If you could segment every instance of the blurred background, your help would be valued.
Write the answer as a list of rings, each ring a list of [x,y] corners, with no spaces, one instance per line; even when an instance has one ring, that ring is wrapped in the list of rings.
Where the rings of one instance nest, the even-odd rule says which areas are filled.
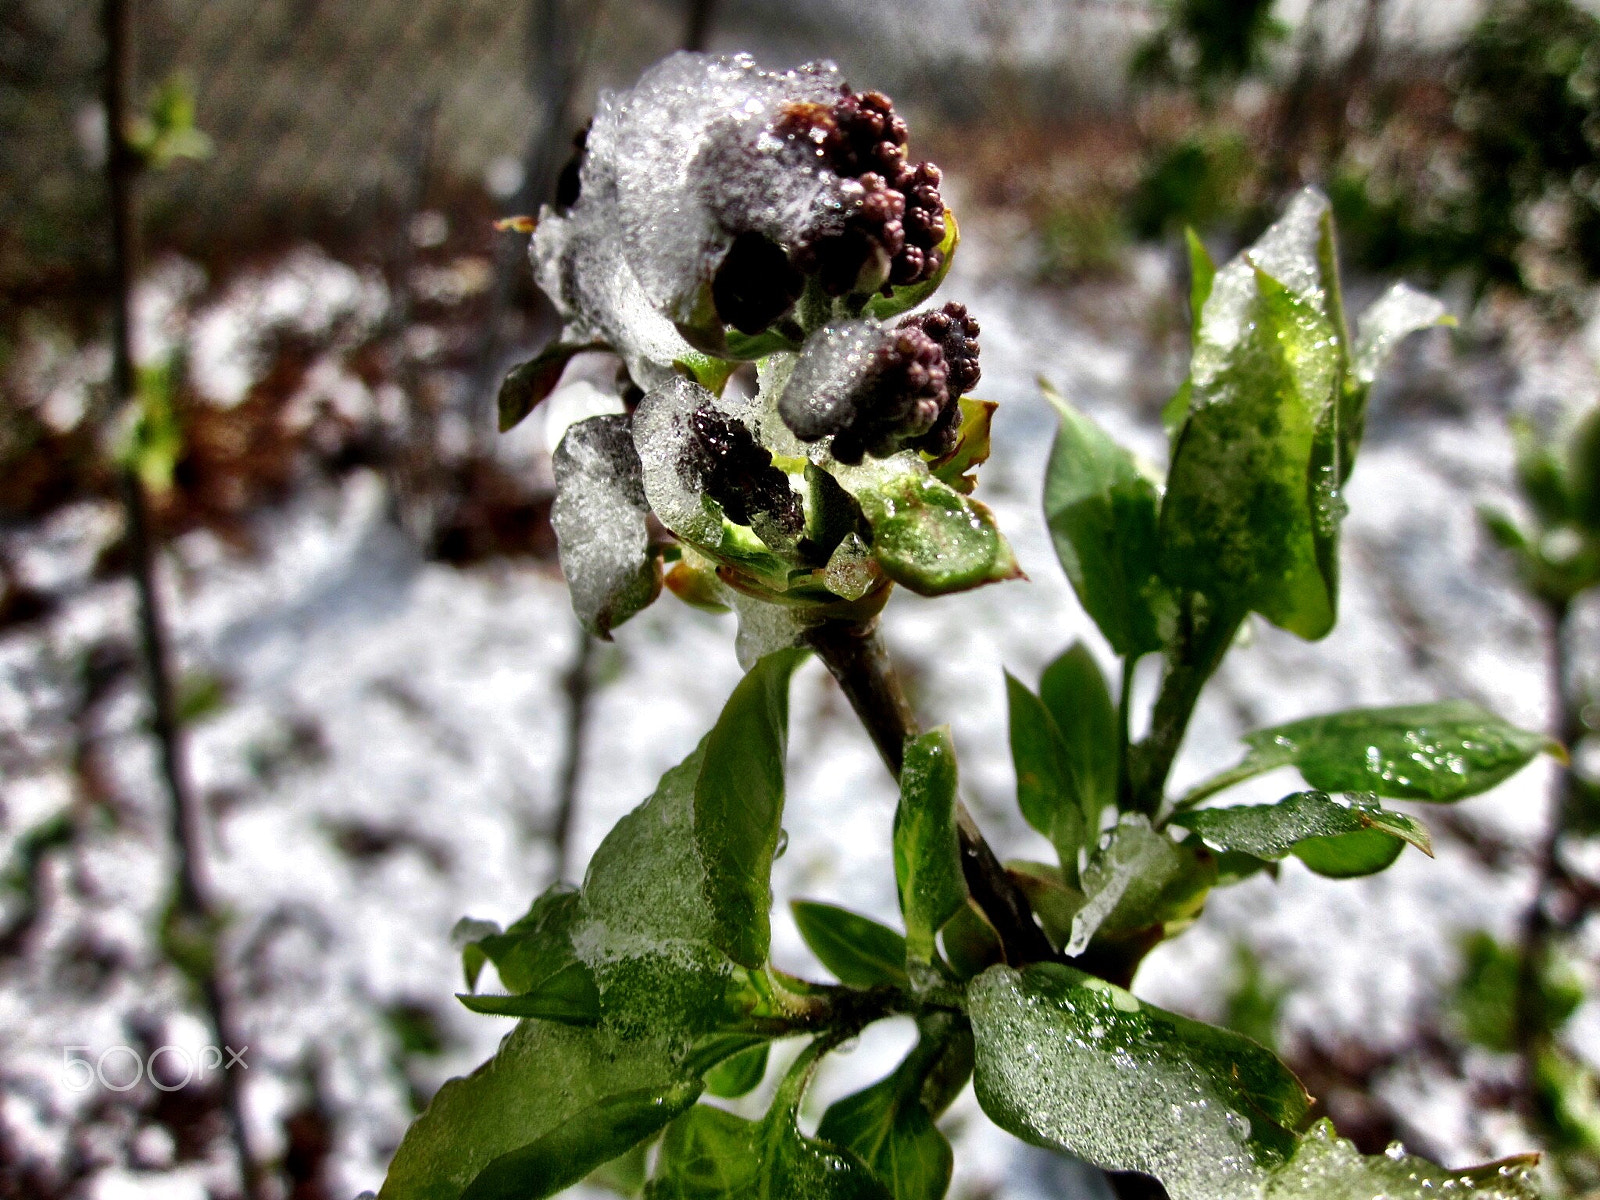
[[[577,879],[598,840],[707,729],[737,677],[732,625],[665,599],[599,646],[579,636],[555,563],[548,450],[612,382],[613,363],[580,357],[544,410],[505,437],[493,431],[497,383],[556,330],[525,265],[526,237],[494,221],[538,210],[595,101],[674,48],[748,51],[772,68],[832,57],[857,87],[887,91],[910,120],[913,153],[941,164],[964,237],[947,290],[983,323],[983,396],[1003,402],[982,486],[1031,579],[936,602],[897,596],[884,627],[925,719],[953,722],[970,801],[1004,853],[1039,855],[1013,804],[1001,665],[1028,681],[1076,636],[1103,651],[1052,556],[1038,501],[1053,420],[1034,383],[1041,374],[1140,452],[1163,459],[1158,410],[1185,371],[1188,323],[1183,229],[1195,227],[1219,260],[1255,236],[1296,187],[1320,185],[1335,201],[1352,312],[1398,275],[1440,292],[1461,324],[1412,339],[1374,399],[1366,451],[1350,489],[1341,627],[1317,645],[1259,626],[1201,705],[1176,785],[1236,760],[1240,731],[1342,706],[1465,697],[1570,743],[1573,772],[1542,762],[1486,796],[1425,814],[1438,850],[1371,879],[1336,884],[1290,866],[1215,897],[1202,925],[1152,955],[1136,986],[1150,1000],[1246,1031],[1285,1054],[1344,1134],[1374,1153],[1394,1139],[1452,1166],[1543,1146],[1553,1195],[1600,1188],[1600,974],[1593,921],[1600,857],[1576,823],[1552,839],[1552,816],[1594,790],[1600,619],[1591,589],[1558,606],[1481,526],[1483,504],[1565,536],[1539,458],[1600,395],[1600,19],[1576,0],[411,0],[5,0],[0,5],[0,1197],[347,1197],[376,1186],[405,1126],[443,1079],[485,1059],[507,1026],[459,1007],[458,917],[511,921],[555,878]],[[796,681],[787,846],[774,888],[892,918],[891,784],[831,683],[813,663]],[[1099,1176],[989,1128],[969,1094],[951,1112],[959,1200],[1110,1196]],[[816,1107],[879,1075],[911,1036],[891,1023],[828,1065]],[[1544,1036],[1533,1049],[1512,1030],[1531,951]],[[780,965],[819,972],[781,908],[774,936]],[[1293,776],[1257,781],[1260,800],[1293,790]]]

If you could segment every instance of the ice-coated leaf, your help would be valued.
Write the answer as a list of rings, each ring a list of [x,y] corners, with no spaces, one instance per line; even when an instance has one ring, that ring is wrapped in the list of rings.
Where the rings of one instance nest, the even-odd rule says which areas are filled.
[[[1366,401],[1385,360],[1397,345],[1409,335],[1433,326],[1455,324],[1440,301],[1403,283],[1396,283],[1365,310],[1358,319],[1350,374],[1340,401],[1339,425],[1341,484],[1348,478],[1364,431]]]
[[[918,1062],[917,1052],[889,1076],[863,1090],[836,1101],[823,1116],[817,1130],[819,1139],[854,1152],[887,1188],[895,1200],[941,1200],[948,1189],[953,1166],[953,1151],[921,1100],[920,1078],[911,1068]]]
[[[1149,819],[1141,814],[1124,814],[1116,827],[1106,834],[1082,872],[1081,888],[1087,900],[1072,919],[1071,936],[1064,950],[1069,957],[1083,954],[1096,934],[1119,934],[1147,928],[1154,925],[1186,920],[1196,914],[1217,876],[1214,862],[1151,827]]]
[[[745,1095],[759,1085],[764,1077],[768,1060],[769,1044],[761,1042],[728,1058],[705,1074],[706,1090],[712,1095],[723,1098],[735,1098]]]
[[[1010,742],[1017,783],[1017,797],[1020,810],[1029,824],[1047,837],[1055,847],[1070,882],[1076,882],[1079,849],[1093,841],[1096,831],[1088,827],[1082,802],[1076,786],[1070,754],[1049,710],[1026,686],[1006,672]]]
[[[536,1196],[549,1196],[583,1179],[594,1167],[617,1156],[654,1134],[696,1101],[702,1089],[698,1082],[683,1082],[664,1092],[647,1088],[611,1096],[563,1122],[533,1142],[492,1160],[462,1195],[462,1200],[523,1200]]]
[[[1326,791],[1369,792],[1385,798],[1451,802],[1483,792],[1510,777],[1541,752],[1561,752],[1545,735],[1516,727],[1475,704],[1461,700],[1427,704],[1346,710],[1256,731],[1244,737],[1251,750],[1243,765],[1264,771],[1280,765],[1295,765],[1310,786]]]
[[[1338,800],[1319,790],[1292,794],[1273,804],[1218,807],[1177,814],[1172,823],[1190,829],[1217,851],[1240,852],[1261,860],[1276,861],[1292,853],[1317,873],[1339,878],[1361,876],[1382,870],[1393,863],[1407,843],[1431,855],[1431,842],[1426,828],[1409,816],[1381,808],[1373,799],[1355,796]]]
[[[941,595],[1021,576],[1011,548],[986,506],[965,496],[927,473],[920,461],[914,470],[887,468],[866,486],[845,485],[855,494],[872,533],[871,547],[874,558],[891,579],[922,595]]]
[[[983,1109],[999,1126],[1032,1143],[1065,1151],[1108,1170],[1140,1171],[1161,1180],[1173,1200],[1258,1200],[1269,1172],[1290,1158],[1296,1142],[1292,1133],[1308,1112],[1309,1098],[1293,1075],[1271,1053],[1245,1037],[1158,1009],[1099,979],[1058,964],[1037,964],[1021,972],[994,966],[967,986],[976,1047],[975,1091]]]
[[[546,1161],[541,1139],[557,1138],[564,1166],[554,1191],[626,1149],[625,1134],[647,1126],[640,1113],[670,1114],[686,1094],[699,1092],[703,1073],[750,1042],[713,1035],[730,1017],[729,986],[737,967],[729,957],[767,946],[771,851],[781,810],[784,691],[798,655],[769,659],[745,678],[713,731],[685,761],[665,774],[653,795],[619,822],[594,853],[581,893],[552,889],[506,934],[480,939],[510,988],[527,988],[576,962],[591,972],[598,994],[599,1020],[585,1028],[538,1018],[521,1021],[494,1058],[469,1077],[448,1081],[407,1133],[382,1189],[385,1200],[457,1200],[488,1165],[525,1148],[530,1160]],[[759,802],[760,822],[743,822],[727,813],[740,777]],[[551,1194],[519,1183],[528,1198]]]
[[[893,827],[894,864],[901,910],[907,926],[906,945],[909,956],[926,965],[934,962],[936,934],[966,901],[955,813],[958,782],[954,747],[948,727],[938,728],[908,743],[900,777],[901,792]]]
[[[1202,592],[1228,610],[1252,611],[1305,638],[1320,638],[1332,627],[1337,607],[1337,532],[1342,517],[1339,409],[1348,363],[1348,343],[1340,301],[1329,204],[1318,192],[1303,191],[1261,239],[1217,273],[1203,307],[1188,380],[1188,412],[1176,439],[1159,528],[1161,574],[1169,583]]]
[[[537,1018],[575,1024],[592,1024],[600,1019],[600,998],[594,974],[587,964],[574,959],[526,989],[515,994],[501,995],[463,995],[457,996],[469,1010],[488,1015]]]
[[[611,630],[654,601],[660,591],[662,578],[659,557],[651,548],[647,521],[649,510],[641,475],[641,467],[627,415],[600,415],[569,426],[554,454],[553,467],[557,492],[550,516],[575,612],[588,632],[609,641]]]
[[[803,940],[827,969],[844,984],[862,988],[883,985],[906,987],[908,980],[906,972],[907,942],[901,934],[864,916],[830,904],[797,900],[790,905]]]
[[[1059,949],[1071,940],[1072,921],[1085,904],[1086,898],[1077,888],[1067,883],[1062,868],[1048,864],[1026,861],[1011,861],[1006,864],[1008,874],[1028,898],[1030,905],[1052,944]]]
[[[1197,233],[1191,227],[1184,230],[1190,268],[1189,298],[1192,342],[1198,342],[1205,303],[1211,292],[1218,269]],[[1163,428],[1170,440],[1175,437],[1188,414],[1193,387],[1191,379],[1186,377],[1176,392],[1163,407],[1161,417]]]
[[[548,346],[532,359],[515,367],[510,371],[500,387],[497,401],[499,429],[503,434],[515,427],[554,390],[568,362],[579,353],[606,348],[599,342],[571,343],[557,340]]]
[[[767,656],[800,646],[803,641],[804,628],[794,611],[785,605],[733,591],[729,597],[738,619],[735,647],[738,663],[747,672]]]
[[[1074,788],[1083,809],[1086,829],[1098,831],[1102,811],[1115,804],[1118,781],[1118,745],[1117,716],[1106,680],[1088,647],[1077,641],[1047,667],[1041,678],[1039,695],[1060,732]]]
[[[976,488],[976,476],[970,473],[987,460],[991,451],[991,431],[993,416],[998,407],[998,402],[962,397],[958,400],[961,416],[956,445],[948,454],[930,463],[930,470],[934,476],[964,495],[970,495]]]
[[[694,839],[705,873],[705,893],[714,923],[713,941],[734,961],[754,969],[766,961],[770,939],[770,874],[783,812],[789,681],[805,652],[787,649],[764,657],[742,678],[704,744],[704,758],[694,792]]]
[[[893,1200],[856,1154],[801,1134],[797,1124],[799,1102],[819,1048],[814,1042],[781,1083],[768,1114],[760,1121],[749,1121],[711,1106],[697,1106],[672,1123],[664,1136],[655,1175],[645,1191],[649,1200]]]
[[[1264,1200],[1435,1200],[1444,1197],[1462,1200],[1539,1200],[1531,1172],[1538,1155],[1526,1155],[1472,1168],[1449,1170],[1403,1151],[1397,1144],[1385,1155],[1364,1156],[1349,1142],[1338,1137],[1331,1122],[1325,1119],[1316,1122],[1303,1138],[1292,1160],[1273,1174],[1265,1189]]]
[[[1161,647],[1161,613],[1168,603],[1157,573],[1158,496],[1155,486],[1141,473],[1131,453],[1118,444],[1041,379],[1041,389],[1058,411],[1059,425],[1045,479],[1044,510],[1057,555],[1081,603],[1118,654],[1132,657]]]

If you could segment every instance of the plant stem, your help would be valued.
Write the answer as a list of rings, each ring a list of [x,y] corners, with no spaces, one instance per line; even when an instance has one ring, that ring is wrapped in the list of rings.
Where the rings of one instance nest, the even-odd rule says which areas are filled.
[[[1212,796],[1236,784],[1255,777],[1272,768],[1274,764],[1255,761],[1248,757],[1235,766],[1212,776],[1198,784],[1173,803],[1170,812],[1175,813],[1192,808]]]
[[[578,782],[581,774],[583,747],[588,722],[590,693],[592,688],[592,662],[595,638],[580,628],[574,660],[564,679],[564,688],[568,702],[565,755],[560,776],[557,806],[550,836],[555,852],[556,880],[563,880],[570,855],[571,832],[576,808]]]
[[[826,621],[808,631],[807,639],[842,688],[894,777],[898,778],[903,761],[905,742],[920,730],[873,621]],[[969,893],[998,933],[1008,962],[1017,965],[1059,958],[1038,924],[1028,901],[984,839],[965,803],[957,798],[956,814],[963,872]]]
[[[1563,838],[1578,802],[1577,782],[1570,765],[1559,765],[1552,774],[1550,822],[1535,859],[1536,876],[1533,896],[1521,924],[1519,967],[1514,1003],[1514,1039],[1521,1062],[1521,1096],[1526,1116],[1537,1126],[1549,1127],[1550,1122],[1539,1100],[1539,1061],[1550,1046],[1554,1031],[1548,1027],[1543,1000],[1543,983],[1548,964],[1551,936],[1558,931],[1553,910],[1568,882],[1561,858]],[[1584,734],[1578,698],[1570,636],[1568,603],[1563,599],[1547,598],[1543,606],[1546,624],[1552,711],[1551,733],[1563,746],[1574,746]],[[1571,927],[1571,915],[1562,913],[1561,927]]]
[[[1207,613],[1200,608],[1202,601],[1195,593],[1186,593],[1181,603],[1177,638],[1169,652],[1167,667],[1154,708],[1150,731],[1142,741],[1130,749],[1128,767],[1129,790],[1122,798],[1124,809],[1156,817],[1161,807],[1166,783],[1201,690],[1217,668],[1242,623],[1245,613],[1223,610]]]
[[[161,774],[168,796],[169,833],[175,857],[172,914],[189,931],[214,940],[217,923],[199,863],[200,819],[186,767],[165,622],[156,585],[147,499],[135,462],[124,463],[120,475],[129,565],[137,597],[137,623],[141,655],[151,707],[151,729],[157,743]],[[103,85],[108,137],[106,176],[110,211],[111,259],[113,413],[134,402],[135,374],[131,343],[131,302],[137,252],[135,185],[142,163],[126,138],[133,71],[133,15],[130,0],[104,0],[102,16],[107,55]],[[239,1072],[224,1070],[221,1078],[222,1097],[237,1155],[244,1197],[252,1200],[261,1194],[261,1175],[244,1124]],[[243,1053],[246,1044],[235,1032],[231,999],[213,959],[196,980],[218,1041]]]

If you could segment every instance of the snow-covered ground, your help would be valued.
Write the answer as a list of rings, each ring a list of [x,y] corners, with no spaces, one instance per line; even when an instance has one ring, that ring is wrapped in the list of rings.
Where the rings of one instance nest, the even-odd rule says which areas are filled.
[[[507,1025],[463,1011],[450,929],[460,916],[513,920],[556,872],[548,836],[564,747],[565,691],[577,633],[559,577],[534,565],[501,562],[464,570],[424,560],[393,521],[384,482],[362,473],[311,488],[259,521],[256,551],[244,556],[203,531],[174,543],[161,572],[184,670],[226,680],[226,705],[192,729],[193,770],[211,811],[207,872],[231,914],[229,940],[248,1053],[247,1115],[261,1153],[281,1152],[283,1121],[313,1077],[333,1117],[333,1195],[374,1187],[412,1112],[412,1096],[486,1058]],[[1342,623],[1316,645],[1258,625],[1202,703],[1176,783],[1232,763],[1241,730],[1345,705],[1469,695],[1530,726],[1547,719],[1540,631],[1476,529],[1475,502],[1509,503],[1512,452],[1504,415],[1596,398],[1600,353],[1594,335],[1551,340],[1514,320],[1500,353],[1458,351],[1443,331],[1419,336],[1399,358],[1401,381],[1378,392],[1368,443],[1349,492]],[[1000,218],[970,219],[949,292],[983,322],[983,396],[1002,402],[980,492],[1012,539],[1029,579],[935,601],[897,595],[884,629],[925,720],[953,723],[968,799],[1003,853],[1039,857],[1046,848],[1014,811],[1001,667],[1029,680],[1074,637],[1101,646],[1054,559],[1037,501],[1054,422],[1033,381],[1040,374],[1152,459],[1164,452],[1152,405],[1182,366],[1145,314],[1172,301],[1172,265],[1142,251],[1125,281],[1065,295],[1018,284],[1017,233]],[[91,732],[110,773],[111,819],[84,822],[72,848],[47,860],[41,922],[24,956],[0,961],[0,1125],[18,1157],[60,1163],[76,1145],[104,1155],[86,1195],[198,1197],[230,1176],[225,1158],[172,1171],[173,1141],[153,1125],[136,1134],[99,1093],[70,1090],[62,1048],[121,1046],[141,1021],[174,1045],[204,1042],[177,976],[162,964],[152,937],[170,870],[161,798],[138,695],[129,682],[95,710]],[[1491,871],[1456,841],[1440,837],[1436,861],[1412,853],[1374,879],[1334,883],[1290,865],[1214,897],[1200,926],[1151,955],[1136,990],[1169,1007],[1214,1017],[1240,941],[1291,987],[1283,1035],[1398,1047],[1434,1015],[1462,929],[1510,930],[1530,887],[1520,870]],[[581,781],[573,858],[579,862],[708,727],[737,678],[732,625],[664,597],[601,650]],[[775,870],[776,896],[822,898],[893,920],[892,785],[832,683],[813,662],[793,690],[787,850]],[[84,583],[52,617],[0,638],[0,727],[16,764],[0,797],[5,847],[75,800],[76,731],[65,715],[85,649],[108,636],[131,634],[132,595],[122,582]],[[990,1127],[967,1093],[946,1122],[958,1144],[956,1197],[1095,1196],[1063,1165]],[[1514,1126],[1477,1120],[1459,1083],[1413,1071],[1381,1081],[1428,1149],[1454,1162],[1524,1149]],[[12,555],[25,579],[50,588],[81,577],[117,525],[113,512],[69,507]],[[1545,815],[1546,768],[1539,764],[1459,812],[1511,844],[1529,844]],[[828,1062],[813,1098],[821,1104],[888,1069],[910,1033],[891,1024]],[[234,396],[252,365],[224,311],[196,326],[213,388]],[[430,1012],[444,1038],[438,1056],[403,1055],[394,1014]],[[789,969],[818,972],[781,903],[775,914],[775,958]],[[299,258],[257,303],[291,298],[316,260]],[[538,421],[505,448],[540,471]],[[340,276],[349,308],[364,320],[373,301],[362,279]],[[357,409],[367,401],[324,371],[307,381]],[[1262,799],[1291,788],[1286,777],[1251,784]]]

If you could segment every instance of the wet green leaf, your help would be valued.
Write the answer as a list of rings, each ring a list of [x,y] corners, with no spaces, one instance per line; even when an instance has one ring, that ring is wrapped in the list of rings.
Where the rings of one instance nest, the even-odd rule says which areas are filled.
[[[1024,1140],[1067,1152],[1107,1170],[1139,1171],[1161,1180],[1173,1200],[1241,1200],[1258,1195],[1270,1171],[1289,1159],[1296,1145],[1293,1133],[1308,1112],[1309,1098],[1293,1075],[1268,1051],[1240,1035],[1163,1011],[1104,981],[1058,964],[1037,964],[1020,973],[1002,965],[990,969],[968,986],[968,999],[976,1046],[976,1087],[979,1103],[994,1122]]]
[[[769,1046],[763,1042],[740,1052],[725,1060],[705,1074],[706,1090],[712,1095],[723,1098],[734,1098],[747,1094],[761,1083],[767,1067]]]
[[[871,531],[871,551],[888,577],[921,595],[942,595],[1021,576],[1010,546],[985,505],[966,497],[933,476],[918,471],[887,471],[854,492]]]
[[[1003,949],[997,934],[974,903],[970,901],[957,911],[941,932],[947,960],[960,979],[967,979],[979,974],[988,967],[1004,960]]]
[[[1334,1200],[1431,1200],[1443,1194],[1467,1200],[1539,1200],[1530,1172],[1538,1156],[1530,1155],[1463,1170],[1449,1170],[1398,1149],[1383,1155],[1362,1156],[1353,1144],[1338,1137],[1330,1121],[1322,1119],[1306,1133],[1292,1160],[1273,1174],[1265,1189],[1264,1200],[1289,1200],[1295,1198]]]
[[[1257,731],[1244,737],[1251,750],[1245,764],[1263,771],[1282,765],[1295,765],[1310,786],[1326,791],[1369,792],[1385,798],[1451,802],[1483,792],[1510,777],[1542,751],[1556,750],[1546,736],[1516,727],[1469,701],[1447,701],[1430,704],[1346,710]]]
[[[896,1200],[941,1200],[948,1189],[953,1165],[953,1150],[920,1099],[921,1088],[915,1073],[907,1068],[915,1059],[911,1059],[883,1080],[834,1103],[824,1115],[817,1129],[819,1139],[853,1152],[869,1167]]]
[[[1168,582],[1204,593],[1226,608],[1253,610],[1302,637],[1319,638],[1331,630],[1337,607],[1337,535],[1343,507],[1337,488],[1347,474],[1338,422],[1348,363],[1348,342],[1340,301],[1328,204],[1319,194],[1306,190],[1259,241],[1217,273],[1203,309],[1191,363],[1188,413],[1177,436],[1160,519],[1160,570]]]
[[[1057,555],[1081,603],[1119,656],[1134,656],[1162,647],[1161,618],[1169,603],[1157,573],[1158,494],[1155,485],[1141,473],[1134,457],[1041,380],[1041,387],[1058,412],[1059,426],[1046,472],[1044,510]]]
[[[1085,904],[1086,898],[1080,890],[1066,883],[1061,867],[1041,863],[1015,861],[1006,863],[1008,874],[1027,896],[1030,905],[1052,944],[1059,950],[1071,940],[1072,921]]]
[[[920,963],[931,964],[936,958],[935,940],[939,929],[965,904],[967,895],[961,868],[955,810],[958,782],[954,749],[948,727],[941,727],[908,743],[900,777],[901,794],[894,821],[893,840],[895,870],[901,910],[906,923],[906,952]]]
[[[765,963],[769,945],[770,873],[783,811],[789,680],[805,652],[787,649],[764,657],[739,683],[705,743],[705,756],[695,788],[694,836],[706,874],[706,893],[717,923],[717,944],[736,962],[753,969]]]
[[[532,359],[518,365],[509,372],[499,391],[497,400],[499,428],[503,434],[519,424],[555,389],[568,362],[579,353],[606,349],[603,343],[565,343],[557,341],[550,344]]]
[[[655,1174],[645,1192],[649,1200],[892,1200],[868,1168],[854,1153],[802,1135],[796,1123],[800,1098],[816,1052],[815,1043],[783,1080],[766,1118],[753,1122],[709,1106],[696,1106],[667,1128]]]
[[[886,984],[901,987],[907,986],[906,961],[906,940],[901,934],[864,916],[830,904],[796,900],[790,905],[803,940],[828,970],[843,983],[856,987],[871,987]]]
[[[1064,949],[1070,957],[1084,953],[1095,936],[1115,935],[1188,921],[1197,914],[1216,879],[1215,859],[1154,829],[1143,814],[1123,814],[1117,826],[1104,836],[1082,872],[1081,888],[1086,900],[1072,920],[1071,935]]]
[[[1012,756],[1017,780],[1017,799],[1020,810],[1029,824],[1049,839],[1058,853],[1068,883],[1077,883],[1078,851],[1098,833],[1088,827],[1068,748],[1047,707],[1027,687],[1007,672],[1006,679]]]
[[[1242,852],[1262,860],[1277,860],[1293,853],[1316,873],[1341,878],[1370,874],[1390,866],[1407,843],[1431,855],[1431,841],[1424,826],[1404,814],[1383,809],[1373,800],[1356,796],[1338,800],[1322,791],[1294,793],[1273,804],[1219,807],[1186,812],[1174,817],[1172,823],[1190,829],[1216,850]]]
[[[1117,714],[1107,684],[1090,650],[1081,642],[1076,642],[1046,668],[1040,682],[1040,697],[1060,732],[1074,791],[1083,810],[1086,831],[1098,832],[1102,812],[1116,803],[1118,764]]]
[[[523,992],[505,995],[459,995],[458,999],[470,1010],[487,1015],[537,1018],[575,1024],[592,1024],[600,1018],[600,997],[594,974],[587,964],[575,959]]]
[[[510,988],[525,988],[576,961],[591,971],[598,995],[599,1021],[583,1027],[538,1018],[520,1021],[493,1059],[469,1077],[448,1081],[402,1140],[384,1184],[383,1200],[457,1200],[489,1165],[504,1161],[485,1188],[509,1180],[534,1199],[576,1180],[651,1132],[702,1087],[702,1074],[750,1045],[748,1039],[708,1036],[739,1017],[734,965],[724,947],[765,946],[769,935],[767,904],[771,855],[782,792],[783,692],[797,655],[774,655],[757,665],[728,703],[717,727],[685,761],[667,773],[652,796],[620,821],[595,852],[580,894],[553,888],[507,933],[477,940]],[[772,825],[772,838],[746,827],[706,834],[707,816],[715,817],[738,773]],[[704,846],[715,846],[721,871],[740,875],[737,889],[722,885],[705,858]],[[533,1191],[526,1182],[534,1165],[557,1162],[543,1180]]]
[[[621,1154],[653,1135],[695,1102],[702,1088],[698,1082],[683,1082],[663,1092],[647,1088],[608,1097],[563,1122],[533,1142],[493,1159],[462,1194],[462,1200],[520,1200],[551,1195],[583,1179],[594,1167]]]

